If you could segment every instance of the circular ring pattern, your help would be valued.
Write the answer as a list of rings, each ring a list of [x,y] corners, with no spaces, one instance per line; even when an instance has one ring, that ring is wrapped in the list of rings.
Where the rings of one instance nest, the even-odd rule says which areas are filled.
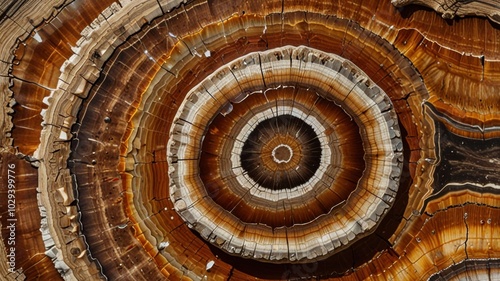
[[[401,170],[402,148],[397,120],[389,98],[360,69],[341,57],[305,47],[286,46],[281,48],[258,53],[253,53],[229,63],[208,77],[188,93],[179,110],[170,131],[168,151],[171,198],[179,215],[204,238],[229,253],[272,262],[300,261],[323,258],[337,252],[350,242],[358,239],[373,231],[377,223],[390,207],[392,201],[396,194]],[[338,103],[354,120],[360,128],[366,166],[362,175],[357,181],[357,185],[342,205],[329,208],[325,213],[308,222],[284,227],[246,222],[213,201],[209,193],[211,188],[206,186],[200,175],[201,158],[206,131],[198,129],[208,127],[218,115],[228,116],[238,103],[245,103],[246,97],[259,95],[269,89],[276,89],[283,86],[313,88],[321,98]],[[266,111],[258,108],[255,117],[254,127],[258,128],[261,123],[270,120]],[[276,112],[293,110],[302,106],[296,105],[290,107],[271,104],[271,108],[275,105]],[[288,199],[271,197],[265,199],[284,204]],[[309,185],[304,194],[319,192],[317,188]],[[221,173],[223,178],[231,175],[222,169],[209,172]],[[323,173],[328,170],[322,162],[317,169]],[[244,133],[251,137],[253,130],[243,129]],[[312,128],[322,127],[319,119]],[[236,138],[235,142],[243,143],[242,150],[246,141]],[[221,162],[231,162],[229,158],[221,157]],[[325,188],[331,190],[336,183],[333,177],[333,184]],[[256,77],[249,73],[263,73]],[[240,160],[242,154],[232,157]],[[230,139],[232,135],[226,135],[224,139]],[[242,197],[247,203],[252,201]],[[302,115],[302,121],[308,117]],[[287,115],[274,114],[278,117]],[[218,130],[211,130],[213,135]],[[284,193],[274,188],[279,193]]]
[[[255,186],[263,192],[262,187],[273,190],[280,190],[283,185],[288,185],[288,189],[301,188],[309,190],[313,180],[321,178],[322,171],[318,170],[320,161],[326,165],[331,164],[330,149],[327,143],[328,139],[324,133],[324,129],[314,115],[303,120],[299,118],[308,114],[292,107],[280,106],[279,108],[284,112],[290,112],[290,114],[273,113],[270,109],[257,112],[238,134],[237,139],[232,148],[231,167],[226,167],[223,163],[220,169],[233,171],[240,185],[248,185]],[[259,150],[255,155],[259,158],[266,156],[265,150],[271,150],[271,154],[267,153],[269,158],[273,157],[272,152],[282,141],[291,145],[297,150],[304,151],[304,155],[297,153],[291,164],[278,166],[270,164],[271,161],[262,161],[262,166],[269,166],[266,168],[251,168],[260,165],[259,160],[253,158],[249,155],[252,151]],[[291,171],[284,174],[275,174],[279,170]],[[252,123],[252,119],[261,121],[256,126]],[[289,193],[286,198],[293,198],[295,193]],[[262,135],[258,134],[267,128],[269,130]],[[274,145],[272,144],[281,138],[281,142]],[[268,143],[271,147],[267,147],[264,143]],[[314,127],[322,129],[315,131]],[[262,148],[255,148],[255,146],[262,146]],[[304,193],[298,193],[298,197]],[[284,177],[283,181],[278,179]],[[265,116],[275,116],[270,118]]]
[[[265,224],[273,227],[290,226],[311,221],[343,202],[355,188],[364,168],[363,149],[358,127],[344,111],[334,103],[320,97],[317,93],[296,86],[269,90],[261,94],[254,94],[247,97],[244,103],[234,103],[232,112],[223,117],[220,113],[212,122],[204,139],[200,161],[200,176],[209,192],[210,197],[219,205],[245,222]],[[255,126],[251,120],[265,120],[279,114],[294,116],[305,126],[316,128],[310,135],[318,135],[318,139],[321,144],[320,166],[315,171],[306,165],[288,166],[288,177],[300,178],[313,171],[314,175],[303,184],[285,190],[273,190],[262,187],[246,174],[240,163],[243,143]],[[267,145],[274,147],[273,141],[279,140],[295,143],[294,147],[299,148],[300,142],[308,142],[302,134],[300,139],[296,137],[276,135]],[[262,169],[263,173],[259,177],[274,175],[270,170]],[[336,187],[332,189],[333,179],[337,179]],[[221,171],[213,176],[212,170]],[[269,159],[264,165],[274,162]],[[328,114],[329,120],[324,119]],[[292,186],[291,182],[286,184]],[[323,124],[318,121],[323,120]]]
[[[16,236],[29,238],[16,240],[16,267],[4,267],[3,275],[29,279],[115,279],[125,276],[133,280],[306,279],[435,279],[477,275],[477,280],[494,276],[498,226],[498,195],[494,188],[499,180],[491,171],[498,126],[498,40],[486,40],[468,34],[477,29],[493,38],[498,30],[479,16],[446,23],[435,12],[412,7],[395,9],[389,1],[318,2],[277,1],[72,1],[67,5],[58,0],[30,9],[30,2],[4,6],[9,17],[4,22],[3,80],[4,89],[2,160],[9,165],[9,181],[16,181]],[[373,164],[364,161],[364,126],[378,126],[378,122],[363,124],[338,100],[326,100],[334,90],[303,81],[304,75],[285,76],[286,67],[269,61],[308,63],[276,47],[305,45],[339,55],[357,65],[391,98],[401,129],[405,160],[396,198],[374,231],[320,262],[326,254],[301,265],[264,263],[231,255],[203,240],[176,212],[170,196],[166,142],[175,115],[187,93],[222,65],[237,73],[239,65],[227,65],[235,59],[259,51],[254,69],[255,88],[232,83],[241,95],[220,103],[222,114],[216,114],[204,129],[197,169],[208,196],[204,197],[224,209],[220,217],[210,217],[217,223],[232,215],[244,225],[258,224],[276,229],[312,224],[321,217],[337,214],[349,204],[349,195],[365,188],[359,182]],[[298,187],[294,182],[274,190],[249,182],[253,178],[232,168],[241,164],[244,142],[234,140],[252,117],[268,109],[265,119],[289,114],[283,107],[301,109],[300,121],[311,115],[324,127],[312,126],[318,136],[323,132],[321,157],[329,156],[328,166],[323,158],[313,176]],[[261,161],[259,176],[272,175],[272,181],[291,174],[301,159],[302,141],[286,135],[272,137],[250,165]],[[286,236],[287,240],[302,244],[305,236]],[[267,79],[279,74],[282,85]],[[463,95],[463,87],[478,95]],[[237,145],[241,153],[233,153]]]
[[[321,154],[321,144],[317,136],[312,127],[304,122],[300,119],[291,115],[278,115],[261,121],[251,132],[248,137],[244,142],[240,156],[240,166],[243,171],[243,175],[251,178],[255,182],[266,189],[276,190],[291,189],[307,182],[314,175],[320,164]],[[294,150],[289,146],[294,146]]]
[[[289,163],[293,156],[293,150],[290,146],[286,144],[281,143],[274,147],[271,153],[274,162],[278,164],[285,164]],[[266,152],[264,149],[263,154]]]

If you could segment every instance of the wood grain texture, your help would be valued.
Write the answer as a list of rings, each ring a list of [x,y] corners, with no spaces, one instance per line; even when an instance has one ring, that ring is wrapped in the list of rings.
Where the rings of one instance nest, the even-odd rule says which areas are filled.
[[[487,17],[491,20],[497,23],[500,23],[500,15],[498,11],[499,5],[497,1],[490,0],[480,1],[475,1],[443,0],[437,1],[415,0],[394,0],[390,1],[396,6],[401,7],[408,5],[420,5],[429,7],[441,14],[444,19],[454,19],[455,17],[476,16],[480,16]]]
[[[467,277],[480,279],[496,276],[498,269],[498,171],[499,103],[497,92],[500,82],[498,9],[493,1],[228,1],[73,1],[5,1],[0,4],[0,99],[1,157],[3,171],[7,163],[15,163],[22,175],[18,184],[18,272],[9,275],[3,264],[0,268],[4,278],[46,278],[139,280],[245,280],[256,278],[267,280],[310,278],[357,280],[453,280]],[[292,104],[316,117],[325,116],[319,127],[343,145],[330,149],[330,162],[339,170],[357,167],[348,173],[335,175],[335,167],[322,170],[338,178],[339,188],[328,189],[330,181],[323,180],[314,196],[298,197],[284,205],[268,204],[269,200],[288,196],[282,193],[245,194],[245,186],[231,189],[225,186],[236,182],[227,169],[234,141],[229,128],[246,128],[237,121],[257,122],[253,110],[271,110],[268,102],[284,107]],[[330,59],[314,55],[307,58],[270,51],[300,45],[344,58],[344,75],[364,89],[376,85],[386,93],[399,124],[399,130],[390,130],[381,147],[366,141],[381,132],[375,124],[392,122],[389,114],[380,119],[354,117],[368,109],[364,100],[355,100],[339,109],[335,103],[316,98],[347,86],[319,72],[311,76],[311,62],[326,62]],[[170,199],[178,178],[171,177],[176,159],[169,142],[190,140],[206,140],[201,150],[192,145],[185,146],[187,167],[182,173],[183,180],[206,188],[207,194],[186,191],[203,204],[217,201],[223,208],[207,206],[202,218],[212,214],[221,230],[242,221],[261,223],[248,227],[235,227],[233,237],[244,237],[243,251],[236,257],[224,240],[183,219],[182,202]],[[359,233],[355,225],[346,232],[345,238],[318,239],[332,226],[321,218],[338,209],[338,221],[361,221],[367,217],[358,206],[371,206],[369,183],[387,181],[391,172],[371,173],[380,164],[371,156],[387,145],[402,151],[401,174],[395,194],[374,197],[390,201],[391,208],[368,210],[378,215],[374,229],[353,238],[349,233]],[[3,251],[7,251],[6,206],[1,204]],[[191,95],[193,89],[212,97],[213,104],[195,102],[201,97]],[[313,231],[292,231],[293,226],[313,222]],[[270,139],[268,147],[289,142],[295,149],[294,139]],[[282,169],[269,155],[264,158],[267,169]],[[6,196],[5,171],[1,172],[0,196]],[[202,180],[197,179],[195,169],[203,167]],[[375,105],[383,109],[388,100],[380,99]],[[293,60],[304,64],[294,73]],[[352,117],[359,129],[351,127],[347,116]],[[354,151],[353,158],[334,158]],[[344,201],[356,202],[355,208],[346,207]],[[328,252],[339,242],[342,250]],[[398,134],[402,142],[388,141]],[[293,260],[287,249],[296,249]],[[269,241],[288,241],[269,246]],[[296,84],[280,87],[286,80]],[[283,262],[269,264],[271,257]],[[232,216],[222,216],[229,208]],[[215,137],[205,138],[206,130]],[[367,133],[364,126],[376,128]],[[7,257],[0,255],[4,265]]]

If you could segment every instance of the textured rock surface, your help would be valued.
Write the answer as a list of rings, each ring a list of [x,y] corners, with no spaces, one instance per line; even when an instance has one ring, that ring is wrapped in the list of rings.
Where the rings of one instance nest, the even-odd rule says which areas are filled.
[[[456,0],[406,0],[390,0],[394,5],[399,7],[403,7],[407,5],[421,5],[429,7],[442,14],[443,19],[454,19],[455,17],[474,16],[485,16],[496,23],[500,23],[500,18],[499,5],[498,1],[492,0],[474,0],[470,1]]]
[[[500,254],[499,140],[500,30],[495,23],[499,10],[493,1],[222,1],[43,1],[5,1],[0,4],[0,101],[1,220],[0,273],[5,279],[90,280],[223,280],[323,278],[353,280],[448,280],[467,278],[485,279],[498,274]],[[310,126],[313,132],[298,133],[300,126]],[[247,159],[248,149],[259,153]],[[412,4],[430,6],[439,13]],[[300,170],[303,162],[311,171]],[[306,156],[320,158],[319,164]],[[450,19],[470,15],[485,16]]]

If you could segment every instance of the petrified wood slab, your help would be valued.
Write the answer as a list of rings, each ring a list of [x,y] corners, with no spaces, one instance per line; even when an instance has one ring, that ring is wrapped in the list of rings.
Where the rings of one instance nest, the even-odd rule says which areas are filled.
[[[498,8],[493,1],[203,1],[74,1],[6,1],[0,4],[0,86],[2,106],[0,111],[2,179],[0,187],[1,238],[0,270],[4,278],[88,280],[247,280],[252,279],[439,280],[467,277],[482,279],[495,277],[499,269],[499,168],[500,82]],[[16,205],[9,207],[9,169],[16,166]],[[11,232],[16,235],[16,265],[10,268],[9,261]],[[15,233],[8,228],[13,209],[17,220]],[[430,6],[434,11],[411,4]]]

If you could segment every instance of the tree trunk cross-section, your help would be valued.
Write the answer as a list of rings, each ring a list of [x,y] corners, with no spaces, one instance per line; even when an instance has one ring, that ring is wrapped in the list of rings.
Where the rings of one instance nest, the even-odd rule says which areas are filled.
[[[322,1],[274,0],[238,1],[226,0],[10,1],[0,2],[0,173],[0,280],[255,280],[496,280],[500,274],[500,95],[500,6],[497,1],[413,0]]]

